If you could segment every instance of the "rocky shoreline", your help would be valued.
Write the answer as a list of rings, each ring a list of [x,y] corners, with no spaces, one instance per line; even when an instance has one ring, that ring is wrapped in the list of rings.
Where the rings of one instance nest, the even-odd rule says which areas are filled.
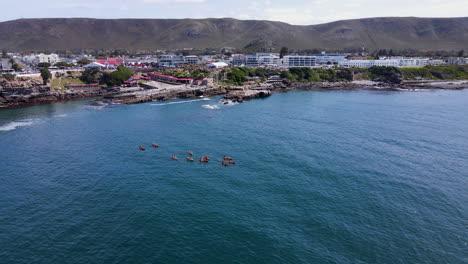
[[[379,90],[400,91],[404,90],[437,89],[459,90],[468,88],[468,81],[448,82],[406,82],[396,85],[374,82],[342,82],[330,83],[326,82],[314,83],[291,83],[261,84],[239,87],[226,87],[222,86],[204,87],[176,86],[170,89],[146,89],[141,87],[127,88],[105,88],[94,91],[73,90],[61,91],[53,91],[49,87],[37,84],[31,85],[31,87],[0,87],[0,109],[4,109],[72,100],[93,97],[100,97],[117,103],[128,104],[132,104],[143,103],[153,101],[162,101],[179,98],[191,98],[205,96],[223,95],[224,99],[240,103],[251,99],[268,97],[277,92],[284,92],[294,90],[353,90],[362,89]]]

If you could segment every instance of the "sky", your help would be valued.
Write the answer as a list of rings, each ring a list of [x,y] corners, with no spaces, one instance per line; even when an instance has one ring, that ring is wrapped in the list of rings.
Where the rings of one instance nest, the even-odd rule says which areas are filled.
[[[1,0],[0,21],[12,20],[22,18],[86,17],[94,18],[211,18],[230,17],[240,19],[271,20],[300,25],[308,25],[324,23],[339,20],[372,17],[395,16],[438,17],[459,17],[468,16],[468,0],[280,0],[152,0],[19,0],[15,1]]]

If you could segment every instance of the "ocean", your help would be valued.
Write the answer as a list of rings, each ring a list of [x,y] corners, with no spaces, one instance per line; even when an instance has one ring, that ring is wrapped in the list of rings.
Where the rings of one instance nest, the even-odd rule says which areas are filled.
[[[0,111],[0,263],[445,263],[468,263],[468,91],[432,91],[398,92],[362,91],[299,91],[275,94],[268,98],[249,101],[242,104],[222,105],[219,97],[213,97],[129,105],[114,105],[92,100],[75,101]],[[223,156],[231,156],[237,164],[226,167],[222,165]],[[194,151],[195,162],[186,161],[187,151]],[[199,163],[198,158],[207,155],[211,158],[210,163]],[[171,160],[172,155],[179,156],[179,161]]]

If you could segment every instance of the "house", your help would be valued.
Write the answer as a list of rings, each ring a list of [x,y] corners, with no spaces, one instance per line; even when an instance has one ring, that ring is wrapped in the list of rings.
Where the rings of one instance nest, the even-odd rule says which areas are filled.
[[[162,55],[158,62],[159,66],[166,67],[176,67],[180,65],[185,64],[184,57],[182,56],[176,55],[170,54],[172,55]]]
[[[86,65],[83,66],[83,68],[91,68],[95,67],[100,68],[105,68],[106,66],[100,63],[96,62],[91,62],[93,63],[90,63]]]
[[[70,89],[72,89],[76,91],[96,91],[101,89],[102,88],[98,85],[100,84],[71,84],[69,85],[65,85],[65,88]]]
[[[317,55],[316,56],[316,63],[319,64],[338,64],[346,59],[346,56],[343,54],[328,54],[325,52],[323,52]]]
[[[106,67],[116,68],[117,67],[124,64],[125,60],[123,57],[110,57],[106,59],[97,59],[94,61],[105,66]]]
[[[398,67],[399,65],[399,61],[397,60],[346,60],[339,62],[340,67],[360,68],[368,68],[374,66],[386,66],[391,67],[389,66]]]
[[[11,62],[10,64],[10,59],[6,58],[2,58],[0,61],[0,71],[2,72],[6,72],[14,70],[12,68]]]
[[[241,66],[245,64],[245,59],[246,55],[242,54],[233,54],[232,56],[231,65],[236,66]]]
[[[192,55],[188,56],[185,56],[184,59],[184,63],[187,64],[198,64],[199,62],[198,56]]]
[[[285,56],[283,59],[283,66],[290,68],[291,67],[311,67],[316,66],[316,56],[310,56],[292,55],[288,55],[290,56]]]
[[[192,78],[179,78],[172,76],[165,75],[154,73],[148,73],[149,77],[154,80],[157,81],[173,84],[192,84],[193,80]]]
[[[230,66],[227,63],[223,62],[214,62],[210,64],[208,64],[208,67],[218,69],[224,68]]]

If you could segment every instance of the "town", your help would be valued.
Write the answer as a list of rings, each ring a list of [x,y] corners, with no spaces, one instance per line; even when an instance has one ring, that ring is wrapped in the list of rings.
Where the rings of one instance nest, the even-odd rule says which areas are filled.
[[[370,53],[364,47],[358,52],[351,53],[323,52],[307,55],[291,52],[284,46],[279,53],[267,52],[242,54],[223,49],[220,54],[190,54],[190,49],[180,51],[158,51],[154,54],[120,54],[116,52],[98,56],[87,54],[54,54],[34,53],[26,54],[3,51],[0,66],[0,106],[5,107],[53,100],[99,95],[120,103],[134,103],[209,95],[226,94],[225,98],[241,101],[247,99],[269,95],[273,89],[312,88],[322,88],[347,89],[369,85],[369,80],[375,86],[384,83],[393,85],[408,81],[412,85],[427,86],[428,82],[441,81],[463,81],[468,79],[467,60],[463,50],[456,52],[456,56],[411,57],[399,55],[392,51],[380,50]],[[465,82],[461,86],[447,87],[447,82],[438,88],[464,88]]]

